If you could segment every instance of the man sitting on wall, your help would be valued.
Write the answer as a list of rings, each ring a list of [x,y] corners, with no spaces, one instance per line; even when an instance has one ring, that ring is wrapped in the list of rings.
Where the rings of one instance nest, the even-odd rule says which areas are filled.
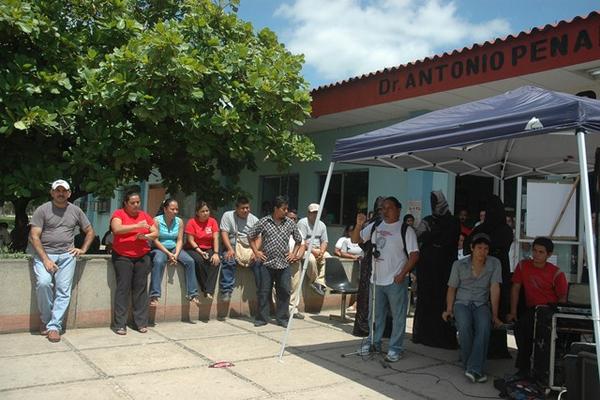
[[[309,257],[307,271],[307,275],[310,280],[310,285],[313,290],[320,295],[324,296],[326,287],[324,279],[325,275],[325,259],[331,257],[327,250],[328,243],[327,230],[325,223],[321,220],[316,225],[316,219],[319,209],[319,204],[313,203],[308,206],[308,215],[300,220],[297,225],[304,241],[305,248],[308,248],[309,243],[307,239],[310,234],[313,246],[310,254],[305,255]]]
[[[506,317],[507,322],[515,320],[515,337],[518,349],[516,364],[519,376],[526,377],[530,375],[530,358],[533,348],[535,306],[566,302],[568,286],[565,276],[556,265],[551,264],[547,260],[552,254],[554,247],[553,243],[549,238],[539,237],[534,240],[532,248],[532,259],[523,260],[519,262],[512,277],[511,300],[510,312]],[[517,309],[521,288],[523,286],[527,309],[517,320]]]

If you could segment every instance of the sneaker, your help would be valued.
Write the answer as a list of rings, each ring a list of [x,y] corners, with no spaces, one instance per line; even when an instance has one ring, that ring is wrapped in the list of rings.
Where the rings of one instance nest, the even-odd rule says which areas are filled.
[[[255,327],[259,327],[267,325],[267,322],[265,321],[259,320],[255,320],[254,325]]]
[[[149,306],[152,307],[157,307],[159,304],[159,298],[154,296],[150,298]]]
[[[60,342],[61,338],[59,331],[55,330],[49,330],[48,332],[48,336],[47,336],[49,341],[54,343],[59,342]]]
[[[208,299],[208,300],[212,300],[213,298],[213,294],[209,293],[204,293],[204,297]]]
[[[298,312],[293,315],[294,320],[295,319],[301,319],[299,320],[305,319],[305,317],[302,313]]]
[[[325,292],[323,290],[321,285],[317,283],[314,283],[310,284],[311,289],[319,295],[321,296],[325,296]]]
[[[483,383],[487,382],[488,378],[487,375],[483,374],[474,373],[475,377],[475,381],[478,383]]]
[[[375,345],[375,347],[374,351],[372,351],[370,342],[367,342],[362,345],[357,351],[358,355],[363,356],[367,356],[371,354],[371,353],[375,353],[380,352],[380,350],[379,346]]]
[[[42,324],[40,327],[40,335],[45,336],[47,336],[49,331],[47,330],[49,329],[47,329],[45,324]]]
[[[221,299],[223,302],[227,302],[231,301],[231,294],[230,292],[226,292],[221,294]]]
[[[288,320],[279,320],[278,322],[277,320],[277,325],[282,326],[280,327],[287,328],[288,326]]]
[[[399,361],[402,357],[402,354],[399,352],[394,351],[390,350],[387,354],[385,358],[385,361],[388,362],[395,362]]]
[[[475,373],[474,373],[470,371],[465,371],[465,376],[473,383],[477,382],[476,381],[476,378]]]

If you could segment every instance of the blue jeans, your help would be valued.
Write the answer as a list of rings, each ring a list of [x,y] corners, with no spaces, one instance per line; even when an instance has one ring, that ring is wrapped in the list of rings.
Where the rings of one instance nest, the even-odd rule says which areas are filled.
[[[375,298],[375,327],[374,332],[369,333],[368,341],[371,342],[371,335],[374,335],[373,342],[377,349],[381,349],[381,342],[385,327],[387,312],[389,310],[393,319],[392,331],[389,343],[389,351],[399,353],[403,353],[403,342],[406,324],[408,293],[408,283],[406,278],[401,284],[393,283],[385,286],[379,285],[375,286],[376,293]],[[372,297],[373,293],[370,292],[369,303],[369,321],[371,321],[372,313]]]
[[[460,353],[462,361],[466,371],[474,372],[481,375],[483,372],[488,351],[488,346],[491,329],[491,312],[488,304],[477,306],[471,302],[468,305],[455,303],[454,308],[454,314],[459,337]]]
[[[287,322],[289,315],[289,304],[291,289],[291,281],[290,268],[278,269],[269,268],[260,263],[253,269],[255,272],[255,278],[258,284],[258,311],[255,319],[258,321],[268,322],[270,319],[269,315],[273,284],[275,284],[276,298],[276,304],[275,317],[278,323]]]
[[[36,290],[38,307],[42,323],[45,324],[48,330],[55,330],[60,332],[62,329],[62,321],[70,302],[72,283],[76,265],[75,257],[68,253],[62,254],[48,254],[49,258],[57,264],[58,270],[52,274],[47,271],[43,264],[42,260],[36,256],[34,257],[33,268],[36,279]]]
[[[154,249],[151,251],[152,263],[150,291],[150,297],[161,297],[161,286],[165,268],[168,260],[167,254],[158,249]],[[198,293],[197,282],[196,277],[194,260],[190,257],[188,253],[182,250],[179,254],[178,258],[178,262],[183,265],[185,270],[186,282],[186,289],[188,298],[199,294]],[[168,249],[171,251],[175,249]]]
[[[225,257],[225,251],[221,255],[221,265],[220,288],[220,292],[223,294],[231,294],[233,291],[235,283],[235,278],[237,262],[236,262],[234,257],[228,261]]]

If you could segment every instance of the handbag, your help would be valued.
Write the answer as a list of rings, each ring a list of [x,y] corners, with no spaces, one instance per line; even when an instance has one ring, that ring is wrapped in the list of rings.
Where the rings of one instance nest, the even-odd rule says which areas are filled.
[[[234,256],[235,260],[239,266],[243,267],[245,268],[250,266],[251,260],[253,256],[253,252],[249,244],[244,244],[240,239],[238,232],[237,221],[236,222],[236,227],[235,234],[236,242],[234,251],[235,255]]]

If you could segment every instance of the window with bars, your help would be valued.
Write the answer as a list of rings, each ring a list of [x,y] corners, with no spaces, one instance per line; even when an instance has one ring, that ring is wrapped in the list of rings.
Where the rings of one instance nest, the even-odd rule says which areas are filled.
[[[358,211],[363,211],[367,208],[368,194],[368,185],[369,175],[368,171],[349,171],[347,172],[337,172],[332,175],[323,211],[322,220],[329,225],[348,225],[354,223]],[[321,173],[319,181],[319,196],[320,198],[326,178],[326,173]]]

